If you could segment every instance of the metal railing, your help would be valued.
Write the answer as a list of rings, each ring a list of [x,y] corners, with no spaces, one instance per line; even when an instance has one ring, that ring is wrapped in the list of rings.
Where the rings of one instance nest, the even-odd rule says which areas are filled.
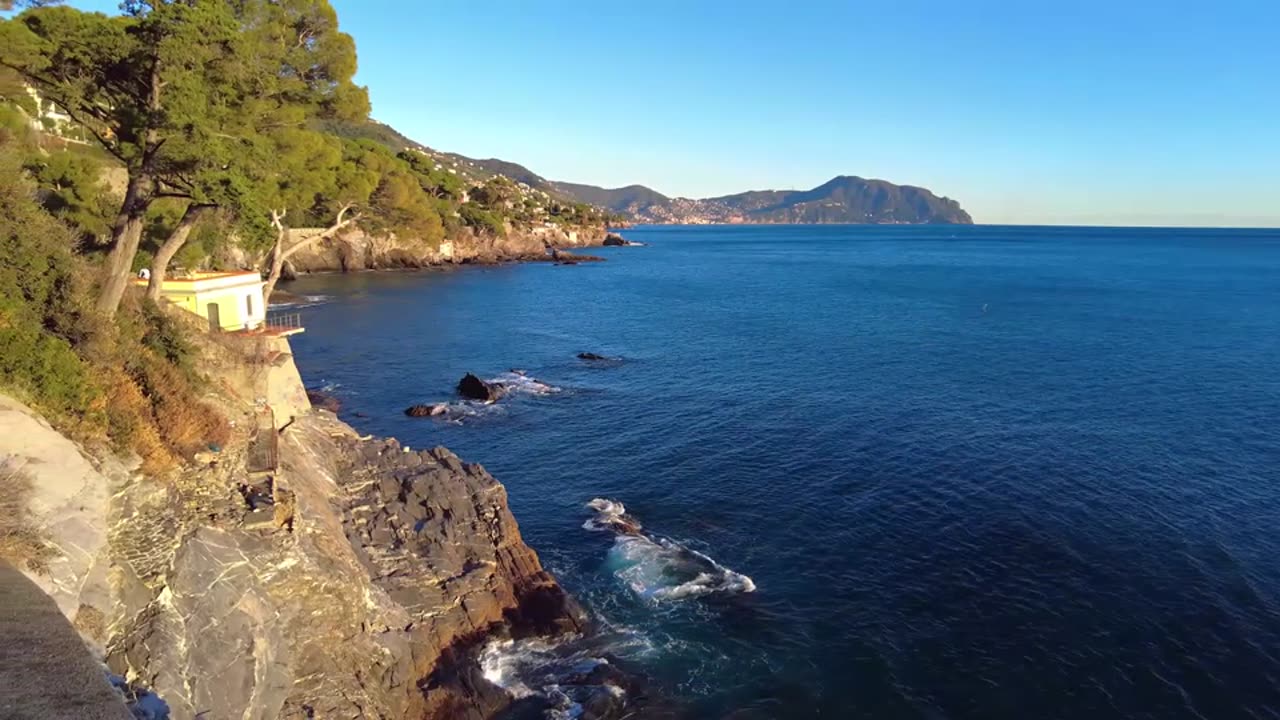
[[[269,405],[262,405],[255,410],[255,425],[250,441],[246,458],[246,469],[250,472],[267,472],[274,471],[278,465],[278,438],[275,428],[274,412]]]
[[[264,327],[271,329],[290,329],[302,327],[301,317],[300,313],[295,312],[293,313],[269,313],[266,317]]]

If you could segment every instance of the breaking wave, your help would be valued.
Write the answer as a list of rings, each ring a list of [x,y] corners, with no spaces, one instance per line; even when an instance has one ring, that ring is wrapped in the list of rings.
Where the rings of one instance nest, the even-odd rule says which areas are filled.
[[[466,399],[458,399],[434,404],[438,411],[429,417],[439,422],[457,425],[502,415],[508,412],[502,402],[502,398],[518,396],[544,396],[563,392],[562,388],[548,384],[529,376],[522,370],[512,370],[487,380],[488,384],[501,386],[501,395],[496,403]]]
[[[736,594],[752,592],[757,588],[751,578],[721,565],[706,555],[673,540],[641,532],[641,524],[627,513],[623,503],[603,498],[595,498],[586,505],[596,513],[583,524],[584,529],[596,531],[609,530],[618,533],[608,556],[607,565],[614,575],[640,597],[654,602],[699,597],[716,593]]]
[[[587,503],[587,507],[591,508],[596,514],[585,521],[582,528],[593,531],[605,531],[612,530],[620,532],[638,532],[641,527],[638,521],[626,514],[626,508],[621,502],[600,498],[596,498]]]
[[[524,371],[513,370],[499,375],[489,380],[488,383],[502,385],[506,394],[548,395],[563,392],[561,388],[542,382],[527,375]]]
[[[583,715],[584,704],[598,704],[602,698],[619,705],[625,702],[626,690],[618,686],[608,659],[599,655],[611,638],[607,636],[591,638],[572,635],[551,640],[540,638],[493,640],[484,647],[478,659],[481,671],[486,680],[502,688],[517,699],[536,698],[544,705],[543,716],[549,720],[568,720]]]
[[[281,309],[302,309],[312,307],[330,302],[333,298],[328,295],[316,294],[314,295],[287,296],[287,299],[280,301],[273,301],[270,305],[270,310]]]

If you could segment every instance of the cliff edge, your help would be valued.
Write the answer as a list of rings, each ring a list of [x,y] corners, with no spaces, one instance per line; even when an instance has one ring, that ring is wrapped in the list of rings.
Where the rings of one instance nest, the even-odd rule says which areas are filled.
[[[210,396],[233,421],[232,439],[182,469],[154,478],[106,452],[75,447],[16,402],[4,405],[9,424],[21,423],[28,433],[0,438],[0,453],[42,485],[54,454],[72,452],[78,471],[76,495],[89,499],[71,524],[55,519],[42,500],[32,499],[35,526],[57,556],[43,567],[28,570],[113,672],[165,699],[174,718],[490,718],[512,704],[512,696],[481,678],[473,659],[478,646],[493,637],[558,634],[585,630],[587,618],[523,541],[501,484],[479,465],[464,462],[446,449],[412,450],[391,439],[363,437],[329,413],[296,402],[302,389],[285,339],[256,339],[242,343],[207,342],[204,365],[217,370]],[[286,398],[273,411],[266,398]]]

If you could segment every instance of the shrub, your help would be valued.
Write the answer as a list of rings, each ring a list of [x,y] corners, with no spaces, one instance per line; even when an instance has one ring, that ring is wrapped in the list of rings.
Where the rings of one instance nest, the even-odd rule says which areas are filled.
[[[482,232],[488,232],[500,237],[505,237],[506,232],[504,223],[500,217],[493,212],[471,203],[467,203],[460,206],[459,211],[460,216],[465,224]]]
[[[194,349],[181,324],[152,302],[126,301],[112,322],[88,310],[92,296],[86,277],[92,269],[72,252],[76,235],[37,203],[32,183],[23,173],[12,146],[0,142],[0,387],[15,392],[62,430],[81,439],[106,437],[118,449],[136,452],[150,471],[160,470],[212,443],[225,444],[229,432],[224,419],[198,397],[201,381],[194,369]]]
[[[34,483],[29,475],[18,468],[10,460],[0,460],[0,558],[20,568],[25,568],[33,572],[43,572],[47,570],[46,563],[57,554],[43,539],[39,530],[31,520],[29,505]]]
[[[191,374],[194,351],[190,342],[187,338],[183,327],[153,302],[148,300],[141,304],[141,314],[145,327],[141,341],[143,345],[176,367]]]

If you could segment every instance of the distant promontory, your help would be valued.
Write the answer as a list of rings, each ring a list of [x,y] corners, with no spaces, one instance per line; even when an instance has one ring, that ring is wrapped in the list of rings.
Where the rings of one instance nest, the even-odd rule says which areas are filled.
[[[643,186],[635,185],[614,189],[560,182],[553,183],[557,190],[580,201],[606,208],[644,223],[695,224],[755,223],[762,224],[972,224],[972,218],[955,200],[937,195],[925,188],[854,176],[839,176],[811,190],[763,190],[703,199],[671,198]]]

